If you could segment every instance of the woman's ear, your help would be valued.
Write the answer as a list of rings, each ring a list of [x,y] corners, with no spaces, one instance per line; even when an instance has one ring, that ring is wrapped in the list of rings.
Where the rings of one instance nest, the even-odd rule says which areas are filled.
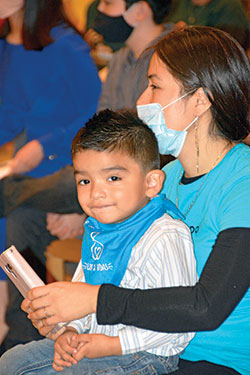
[[[194,95],[195,103],[195,116],[199,117],[202,115],[211,107],[211,103],[207,97],[203,89],[203,88],[200,87],[195,93]]]
[[[146,176],[146,193],[147,197],[151,198],[157,195],[161,190],[162,189],[165,178],[165,173],[161,170],[152,170],[148,172]]]

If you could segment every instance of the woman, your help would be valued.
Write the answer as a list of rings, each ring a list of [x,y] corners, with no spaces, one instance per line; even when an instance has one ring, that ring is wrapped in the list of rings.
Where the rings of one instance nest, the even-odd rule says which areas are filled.
[[[96,109],[100,88],[100,84],[95,66],[89,55],[89,48],[83,40],[66,20],[63,13],[61,0],[2,0],[0,6],[0,16],[8,19],[0,37],[0,93],[1,97],[0,120],[0,130],[1,144],[11,140],[21,132],[25,132],[27,142],[10,163],[8,174],[32,172],[33,176],[42,176],[59,169],[67,164],[71,164],[70,153],[65,152],[70,146],[70,141],[81,124],[91,116]],[[2,179],[4,174],[0,173]]]
[[[27,191],[22,181],[23,175],[28,174],[35,177],[42,177],[57,171],[71,163],[70,152],[71,141],[79,127],[89,119],[96,110],[100,88],[100,83],[96,67],[89,54],[89,48],[83,39],[69,23],[64,15],[61,0],[0,0],[0,18],[6,18],[6,22],[0,33],[0,145],[12,140],[16,136],[22,133],[22,142],[18,141],[20,149],[4,169],[0,168],[0,179],[8,175],[23,174],[15,178],[17,185],[22,186],[22,194],[26,195]],[[0,253],[5,249],[5,220],[0,218]],[[14,329],[13,335],[16,340],[20,330]],[[37,254],[40,260],[44,260],[44,253]],[[15,319],[8,323],[11,327],[10,334]],[[29,337],[28,330],[24,329],[25,335]],[[12,293],[11,303],[15,300]],[[1,189],[1,200],[4,194]],[[15,202],[15,192],[12,200]]]
[[[248,244],[250,239],[249,192],[250,183],[249,148],[241,142],[249,133],[249,103],[250,72],[249,63],[244,51],[232,37],[222,31],[205,27],[193,27],[168,34],[153,47],[155,51],[149,69],[149,86],[139,100],[138,113],[156,132],[161,151],[175,155],[179,159],[165,167],[167,177],[163,191],[174,201],[185,216],[192,233],[200,278],[199,282],[193,287],[166,288],[146,291],[121,289],[110,285],[95,286],[64,283],[56,283],[31,290],[21,306],[27,312],[33,310],[29,315],[42,334],[55,338],[50,332],[55,323],[79,318],[96,311],[99,324],[112,324],[121,323],[166,332],[198,331],[183,355],[183,360],[176,374],[249,374],[250,362],[250,314],[250,276],[249,269],[250,255]]]

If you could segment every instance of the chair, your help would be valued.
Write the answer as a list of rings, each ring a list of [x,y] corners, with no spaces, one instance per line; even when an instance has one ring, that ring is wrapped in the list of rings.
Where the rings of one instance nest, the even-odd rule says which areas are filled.
[[[75,238],[73,239],[57,240],[53,241],[47,246],[45,254],[46,260],[47,283],[55,281],[70,281],[78,262],[81,258],[81,248],[82,240]]]

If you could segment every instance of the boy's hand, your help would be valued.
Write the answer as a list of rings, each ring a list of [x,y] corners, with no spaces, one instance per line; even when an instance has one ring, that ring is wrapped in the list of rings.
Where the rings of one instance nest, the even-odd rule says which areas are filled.
[[[73,363],[74,364],[76,365],[77,364],[77,360],[72,356],[76,351],[75,343],[72,343],[72,337],[76,335],[76,331],[72,328],[67,328],[67,330],[60,336],[58,338],[55,343],[54,348],[54,360],[52,365],[55,371],[61,371],[66,367],[71,367]]]
[[[79,334],[72,338],[72,344],[75,348],[77,345],[77,352],[73,352],[73,356],[78,362],[84,357],[91,358],[95,358],[114,355],[121,355],[122,353],[119,337],[112,337],[101,334]]]

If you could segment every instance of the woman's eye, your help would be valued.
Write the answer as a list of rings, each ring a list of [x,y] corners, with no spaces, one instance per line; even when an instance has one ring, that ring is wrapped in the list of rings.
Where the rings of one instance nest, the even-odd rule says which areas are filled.
[[[83,179],[79,181],[78,184],[81,185],[85,185],[90,183],[90,181],[86,179]]]
[[[112,176],[108,178],[108,181],[117,181],[121,179],[122,178],[120,178],[116,176]]]
[[[159,87],[153,84],[150,85],[150,86],[152,90],[158,89]]]

